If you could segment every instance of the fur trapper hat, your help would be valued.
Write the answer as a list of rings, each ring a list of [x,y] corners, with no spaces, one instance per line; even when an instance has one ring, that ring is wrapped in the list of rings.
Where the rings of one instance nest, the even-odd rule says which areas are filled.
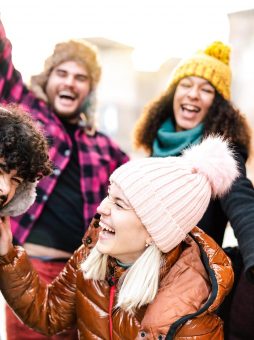
[[[94,113],[96,102],[95,90],[101,76],[101,67],[98,55],[98,51],[95,45],[93,45],[87,41],[81,40],[69,40],[69,41],[56,44],[52,55],[47,58],[44,64],[44,71],[38,75],[31,76],[30,88],[38,98],[48,103],[48,99],[45,90],[49,75],[54,68],[60,64],[67,61],[75,61],[84,66],[88,72],[90,79],[91,88],[90,90],[90,94],[87,98],[84,108],[85,122],[91,129],[94,128]]]

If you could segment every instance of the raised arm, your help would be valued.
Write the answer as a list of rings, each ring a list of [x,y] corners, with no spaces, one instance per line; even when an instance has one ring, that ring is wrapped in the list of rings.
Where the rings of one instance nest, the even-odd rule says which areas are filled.
[[[76,323],[75,301],[76,289],[77,267],[83,256],[82,248],[76,252],[56,279],[51,284],[47,285],[41,282],[37,274],[34,270],[23,247],[12,247],[12,236],[10,230],[9,218],[2,218],[0,222],[0,289],[7,302],[13,310],[24,323],[30,327],[46,335],[50,335],[55,334],[63,330],[74,327]]]
[[[22,78],[20,74],[14,67],[12,61],[12,48],[11,44],[6,35],[2,21],[0,19],[0,102],[20,102],[23,92],[26,91],[26,87],[23,82]]]

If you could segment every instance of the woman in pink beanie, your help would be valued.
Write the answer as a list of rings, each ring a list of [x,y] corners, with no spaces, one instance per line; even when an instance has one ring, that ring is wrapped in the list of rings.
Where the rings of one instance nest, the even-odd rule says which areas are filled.
[[[233,279],[233,272],[230,261],[220,247],[196,225],[206,210],[211,198],[220,197],[227,192],[238,175],[237,165],[227,142],[218,137],[209,137],[200,144],[184,151],[181,157],[149,158],[131,161],[120,167],[111,175],[108,195],[97,209],[98,213],[83,239],[83,244],[74,254],[60,274],[49,286],[40,281],[23,248],[13,246],[8,219],[4,217],[0,223],[0,287],[3,295],[8,303],[21,320],[32,328],[48,336],[76,326],[79,331],[80,339],[103,339],[107,340],[128,339],[223,339],[223,323],[214,313],[232,287]]]

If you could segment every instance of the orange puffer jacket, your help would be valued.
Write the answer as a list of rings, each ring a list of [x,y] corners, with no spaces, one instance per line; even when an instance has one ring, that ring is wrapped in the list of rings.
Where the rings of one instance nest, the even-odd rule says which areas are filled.
[[[83,244],[74,254],[58,277],[48,286],[40,282],[23,248],[15,246],[6,256],[0,257],[0,287],[3,295],[20,319],[30,327],[46,335],[51,335],[72,327],[77,326],[80,339],[126,340],[141,339],[185,339],[216,340],[223,339],[223,322],[213,313],[217,308],[231,288],[233,281],[233,273],[230,261],[218,245],[196,226],[183,242],[170,253],[165,254],[160,276],[160,286],[156,297],[150,305],[141,307],[133,316],[118,308],[114,308],[109,313],[110,295],[114,306],[116,299],[112,294],[115,288],[113,282],[121,276],[124,269],[120,268],[113,259],[109,259],[107,280],[102,281],[84,280],[80,265],[96,242],[99,229],[98,220],[94,219],[83,240]]]

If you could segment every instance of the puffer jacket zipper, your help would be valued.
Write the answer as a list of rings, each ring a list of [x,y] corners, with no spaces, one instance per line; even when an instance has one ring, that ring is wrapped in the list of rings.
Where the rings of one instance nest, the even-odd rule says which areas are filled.
[[[111,277],[109,281],[110,288],[109,301],[109,325],[110,339],[113,340],[113,319],[112,314],[114,303],[116,291],[116,285],[115,281],[116,281],[114,277]]]

